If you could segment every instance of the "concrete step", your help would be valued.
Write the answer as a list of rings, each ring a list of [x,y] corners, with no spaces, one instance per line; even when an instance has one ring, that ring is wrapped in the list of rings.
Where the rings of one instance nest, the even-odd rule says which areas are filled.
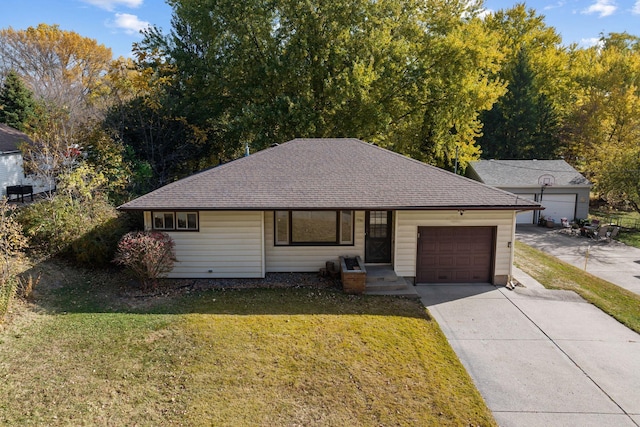
[[[392,282],[381,281],[377,282],[366,282],[365,287],[366,291],[387,291],[400,290],[408,288],[408,284],[403,280],[397,280]]]
[[[367,295],[390,296],[398,296],[414,298],[419,298],[417,291],[415,286],[411,285],[403,289],[389,290],[370,290],[367,288],[364,293]]]

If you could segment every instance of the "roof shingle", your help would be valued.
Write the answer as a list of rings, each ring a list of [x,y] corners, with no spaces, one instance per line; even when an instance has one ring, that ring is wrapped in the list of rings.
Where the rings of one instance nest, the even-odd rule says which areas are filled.
[[[512,194],[426,164],[356,139],[296,139],[174,182],[120,206],[124,210],[192,209],[197,210],[262,210],[295,209],[535,209],[540,207],[537,203],[522,199]]]
[[[31,139],[27,135],[20,131],[4,124],[0,123],[0,153],[11,153],[19,151],[18,147],[21,143],[26,142],[31,142]]]
[[[547,176],[551,175],[555,181],[553,185],[560,186],[580,186],[587,187],[592,185],[589,181],[564,160],[482,160],[471,162],[470,166],[483,183],[499,187],[540,187],[539,178],[543,175]]]

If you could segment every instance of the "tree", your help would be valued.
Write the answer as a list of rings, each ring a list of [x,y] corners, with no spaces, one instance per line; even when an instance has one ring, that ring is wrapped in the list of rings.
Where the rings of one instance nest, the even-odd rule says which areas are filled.
[[[536,76],[529,63],[526,49],[522,47],[518,54],[509,79],[508,92],[498,100],[491,110],[482,114],[483,128],[483,134],[478,140],[483,152],[483,158],[509,159],[553,159],[560,150],[559,143],[559,118],[553,106],[546,95],[537,91]]]
[[[12,70],[6,75],[0,94],[0,123],[4,123],[23,132],[27,130],[27,124],[34,119],[36,112],[36,104],[31,93],[24,84],[18,75]]]
[[[355,137],[370,141],[443,166],[452,166],[457,145],[467,160],[477,155],[474,139],[479,129],[478,111],[489,108],[503,92],[503,85],[488,78],[495,71],[498,54],[478,17],[478,4],[466,1],[407,0],[395,1],[336,0],[332,2],[281,0],[267,2],[252,0],[240,3],[229,0],[170,0],[173,9],[172,32],[167,37],[154,30],[149,31],[140,49],[151,57],[160,52],[162,67],[173,67],[172,82],[162,103],[176,118],[181,116],[205,137],[198,154],[204,158],[225,160],[239,155],[245,142],[255,151],[296,137]]]
[[[95,107],[108,92],[108,88],[104,84],[104,75],[109,68],[112,57],[111,50],[91,39],[83,37],[74,32],[61,30],[57,25],[40,24],[36,27],[30,27],[25,30],[15,30],[11,27],[0,30],[0,74],[5,74],[12,70],[19,75],[38,101],[42,100],[46,106],[55,109],[63,109],[69,113],[68,126],[74,125],[92,116],[99,116],[99,111]]]
[[[623,33],[602,37],[600,45],[576,52],[574,63],[575,80],[578,86],[576,92],[576,100],[570,115],[563,128],[563,137],[566,141],[565,156],[595,183],[595,190],[603,197],[613,203],[625,202],[637,210],[640,202],[640,168],[637,160],[640,153],[640,73],[640,38]]]
[[[482,113],[481,118],[483,124],[482,135],[477,141],[481,145],[483,158],[521,159],[534,158],[546,159],[553,158],[561,149],[559,142],[560,125],[572,100],[571,87],[571,77],[569,73],[570,58],[565,47],[561,47],[561,39],[553,27],[546,26],[543,15],[538,15],[534,9],[527,9],[524,4],[518,4],[511,8],[495,12],[485,19],[485,26],[492,33],[505,61],[494,77],[508,83],[507,93],[498,100],[491,110]]]

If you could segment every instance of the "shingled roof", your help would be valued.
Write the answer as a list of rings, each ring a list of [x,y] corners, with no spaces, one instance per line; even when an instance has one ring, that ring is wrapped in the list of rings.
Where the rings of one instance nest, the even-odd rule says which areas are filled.
[[[120,206],[121,210],[153,210],[176,209],[203,210],[266,210],[289,209],[516,209],[540,209],[540,204],[519,198],[515,195],[446,171],[356,139],[296,139],[174,182]]]
[[[0,154],[11,153],[19,152],[18,145],[24,142],[31,142],[31,139],[27,135],[20,131],[4,124],[0,123]]]
[[[482,183],[499,187],[540,187],[539,178],[544,175],[553,177],[554,181],[553,186],[575,186],[590,187],[591,183],[583,176],[564,160],[482,160],[469,163],[470,167],[475,173]],[[469,175],[473,175],[472,171]]]

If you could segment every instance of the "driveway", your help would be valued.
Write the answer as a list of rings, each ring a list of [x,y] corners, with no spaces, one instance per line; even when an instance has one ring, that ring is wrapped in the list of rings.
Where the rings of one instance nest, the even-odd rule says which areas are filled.
[[[527,225],[516,227],[516,239],[552,255],[583,270],[586,264],[586,271],[596,276],[636,293],[640,295],[640,249],[628,246],[616,241],[608,241],[604,240],[598,241],[584,237],[565,234],[561,230]]]
[[[546,289],[523,272],[516,270],[515,278],[525,286],[512,291],[491,285],[416,285],[422,301],[441,328],[501,426],[640,426],[640,336],[622,325],[572,292]]]

